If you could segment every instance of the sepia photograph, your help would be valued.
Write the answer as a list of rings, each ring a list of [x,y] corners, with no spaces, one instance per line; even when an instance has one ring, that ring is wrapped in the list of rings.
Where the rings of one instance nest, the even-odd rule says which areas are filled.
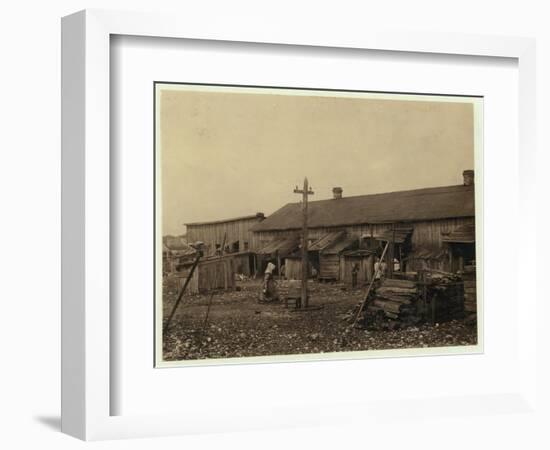
[[[154,86],[155,244],[155,363],[157,367],[231,363],[269,362],[433,354],[478,353],[482,350],[482,207],[483,97],[468,96],[252,86],[207,85],[157,81]]]

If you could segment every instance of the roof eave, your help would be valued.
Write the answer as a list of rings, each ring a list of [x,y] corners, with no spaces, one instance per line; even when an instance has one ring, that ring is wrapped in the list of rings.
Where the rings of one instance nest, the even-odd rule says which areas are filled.
[[[475,213],[470,214],[456,215],[431,218],[399,219],[393,220],[374,221],[362,222],[356,222],[337,224],[327,224],[311,226],[307,227],[310,229],[344,227],[366,225],[366,226],[370,225],[397,224],[423,222],[429,221],[444,220],[460,218],[475,218]],[[297,231],[301,230],[301,227],[286,227],[262,228],[260,223],[259,227],[251,228],[251,231],[256,232],[287,231]]]

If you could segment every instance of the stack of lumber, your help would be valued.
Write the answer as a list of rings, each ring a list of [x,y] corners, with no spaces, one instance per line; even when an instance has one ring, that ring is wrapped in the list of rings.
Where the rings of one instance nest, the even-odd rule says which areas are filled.
[[[418,278],[418,273],[413,271],[401,272],[398,271],[393,273],[394,280],[395,279],[412,281],[416,281]]]
[[[373,313],[382,312],[386,318],[406,322],[417,322],[416,311],[416,301],[418,297],[418,291],[414,282],[406,280],[386,279],[374,292],[374,294],[368,306],[369,312]]]
[[[426,298],[427,302],[425,312],[425,316],[430,322],[435,323],[446,322],[463,316],[464,312],[464,287],[461,274],[445,272],[433,269],[423,271],[422,280],[426,290]]]
[[[427,282],[431,283],[446,284],[457,282],[462,280],[461,275],[453,273],[432,269],[425,269],[424,272],[424,278]]]
[[[438,323],[451,321],[462,316],[464,312],[464,298],[463,283],[459,281],[455,282],[445,281],[447,282],[438,282],[427,286],[427,293],[429,301],[435,303],[435,311],[432,312],[432,320]]]

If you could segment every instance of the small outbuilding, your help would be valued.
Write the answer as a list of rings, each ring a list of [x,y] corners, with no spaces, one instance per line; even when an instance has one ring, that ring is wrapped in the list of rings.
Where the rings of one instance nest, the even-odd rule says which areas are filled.
[[[189,293],[194,294],[204,293],[213,290],[232,290],[235,286],[235,259],[230,255],[227,256],[207,258],[199,261],[187,288]],[[178,274],[181,287],[187,278],[191,270],[193,263],[187,263]]]
[[[347,284],[352,284],[352,273],[355,266],[358,268],[357,275],[357,282],[359,286],[367,283],[372,280],[374,272],[374,262],[375,252],[370,250],[358,250],[344,251],[340,257],[340,274],[339,276],[340,280]]]
[[[341,280],[340,265],[340,258],[343,251],[359,247],[358,246],[358,239],[352,236],[348,236],[346,232],[342,231],[343,232],[329,233],[330,239],[323,238],[316,244],[314,248],[319,249],[319,253],[318,257],[319,261],[319,279],[325,281],[336,281]]]
[[[285,258],[285,278],[289,280],[302,280],[302,260],[301,255],[291,255]],[[312,273],[312,267],[310,262],[308,268],[308,279]]]

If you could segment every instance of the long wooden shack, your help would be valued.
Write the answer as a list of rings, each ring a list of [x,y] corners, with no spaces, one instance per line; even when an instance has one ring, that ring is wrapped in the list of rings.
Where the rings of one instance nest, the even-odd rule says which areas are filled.
[[[320,240],[336,232],[345,232],[346,236],[358,239],[360,248],[368,248],[375,241],[393,240],[395,244],[392,257],[398,260],[402,270],[413,271],[427,267],[447,271],[456,270],[454,254],[458,251],[462,253],[464,260],[463,265],[469,265],[475,258],[475,233],[468,242],[460,243],[460,248],[448,240],[457,238],[453,233],[466,227],[472,231],[475,221],[475,191],[472,171],[464,171],[464,184],[450,186],[427,188],[349,197],[344,197],[340,188],[334,190],[334,198],[326,200],[312,201],[308,203],[308,236],[313,240]],[[266,242],[280,240],[300,232],[302,225],[302,209],[300,203],[290,203],[276,211],[266,219],[258,223],[251,229],[259,241]]]
[[[252,227],[262,222],[265,218],[264,214],[260,212],[253,215],[244,216],[220,220],[204,222],[187,223],[187,242],[193,242],[202,241],[205,246],[205,251],[207,255],[215,255],[221,248],[225,239],[225,248],[223,249],[225,253],[252,252],[256,252],[260,247],[258,236],[251,231]]]

